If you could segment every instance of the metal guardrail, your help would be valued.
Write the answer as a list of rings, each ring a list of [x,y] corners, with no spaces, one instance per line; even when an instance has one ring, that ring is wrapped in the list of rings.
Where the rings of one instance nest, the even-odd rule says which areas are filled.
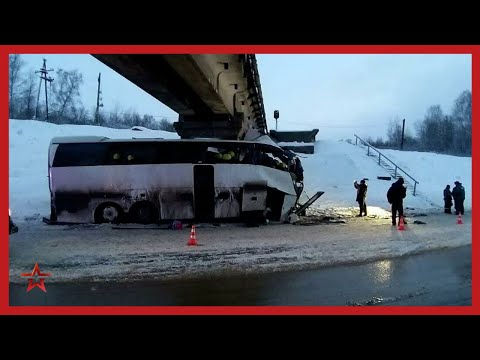
[[[416,191],[416,185],[420,183],[416,180],[391,160],[374,147],[370,144],[359,137],[355,134],[354,133],[355,139],[355,145],[358,145],[358,141],[359,141],[364,145],[367,147],[367,155],[371,156],[370,155],[370,149],[378,153],[378,163],[380,166],[382,157],[386,160],[388,161],[395,167],[394,178],[397,178],[397,172],[399,171],[401,172],[408,177],[414,182],[413,194],[415,197]]]

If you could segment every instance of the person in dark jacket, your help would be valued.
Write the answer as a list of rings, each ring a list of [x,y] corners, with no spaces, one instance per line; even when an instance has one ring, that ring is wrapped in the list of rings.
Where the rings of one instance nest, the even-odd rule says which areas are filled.
[[[452,191],[452,195],[454,200],[454,206],[456,211],[456,215],[460,215],[458,214],[464,215],[464,206],[465,192],[464,188],[460,182],[456,181],[455,182],[455,186]]]
[[[392,218],[392,225],[396,225],[396,215],[398,211],[399,220],[403,215],[403,200],[406,196],[406,188],[403,186],[404,182],[404,178],[400,178],[394,183],[393,183],[387,192],[387,201],[391,204]]]
[[[365,217],[366,215],[367,217],[367,211],[366,198],[368,187],[365,181],[365,179],[362,179],[359,185],[355,179],[354,184],[354,186],[357,190],[357,195],[356,200],[359,204],[360,212],[358,216],[361,217],[363,212]]]
[[[452,214],[451,208],[453,204],[452,203],[452,193],[450,190],[450,185],[447,185],[443,192],[444,200],[444,212],[448,214]]]

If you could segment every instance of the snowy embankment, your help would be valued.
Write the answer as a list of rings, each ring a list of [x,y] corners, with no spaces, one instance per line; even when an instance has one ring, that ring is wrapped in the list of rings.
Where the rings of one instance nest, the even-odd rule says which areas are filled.
[[[386,193],[393,181],[378,180],[378,176],[391,176],[372,158],[367,156],[364,150],[354,145],[341,141],[321,140],[316,142],[314,155],[301,155],[305,170],[305,183],[306,195],[311,196],[314,192],[321,190],[326,192],[318,201],[317,206],[321,208],[338,208],[357,207],[356,199],[356,191],[353,186],[353,181],[368,178],[368,185],[367,204],[374,211],[381,209],[389,210],[390,206],[387,201]],[[458,157],[428,153],[388,150],[380,150],[418,181],[417,189],[420,196],[415,196],[409,191],[403,205],[418,210],[443,211],[443,190],[447,184],[454,186],[453,182],[457,180],[461,182],[465,188],[466,195],[465,206],[466,211],[470,211],[472,194],[471,187],[472,161],[471,157]]]

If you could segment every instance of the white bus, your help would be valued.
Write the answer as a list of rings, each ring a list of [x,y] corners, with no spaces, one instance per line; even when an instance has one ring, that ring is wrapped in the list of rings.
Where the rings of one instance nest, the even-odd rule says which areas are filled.
[[[267,216],[270,220],[283,221],[293,209],[304,186],[294,174],[295,160],[277,146],[251,141],[215,140],[114,139],[87,136],[83,137],[53,137],[49,148],[48,171],[51,200],[50,222],[81,223],[127,222],[148,223],[176,220],[212,221],[247,218],[253,216]]]

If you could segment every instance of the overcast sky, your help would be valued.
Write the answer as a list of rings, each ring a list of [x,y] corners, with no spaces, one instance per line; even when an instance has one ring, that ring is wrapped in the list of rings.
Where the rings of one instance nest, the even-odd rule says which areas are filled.
[[[406,119],[406,129],[414,133],[414,122],[422,119],[429,106],[439,104],[446,113],[450,112],[456,97],[464,90],[471,90],[471,55],[302,55],[257,55],[258,65],[269,129],[276,129],[273,114],[274,109],[281,111],[277,130],[320,129],[317,139],[326,138],[332,139],[351,138],[355,133],[363,137],[385,137],[389,121],[395,118]],[[71,70],[76,68],[84,75],[84,84],[81,90],[83,104],[90,110],[96,106],[97,76],[102,72],[103,111],[109,112],[117,105],[123,110],[135,110],[142,114],[150,114],[159,118],[166,117],[172,122],[177,120],[176,113],[89,55],[22,55],[28,67],[37,70],[42,66],[42,58],[47,58],[47,68]],[[55,79],[55,71],[50,75]]]

